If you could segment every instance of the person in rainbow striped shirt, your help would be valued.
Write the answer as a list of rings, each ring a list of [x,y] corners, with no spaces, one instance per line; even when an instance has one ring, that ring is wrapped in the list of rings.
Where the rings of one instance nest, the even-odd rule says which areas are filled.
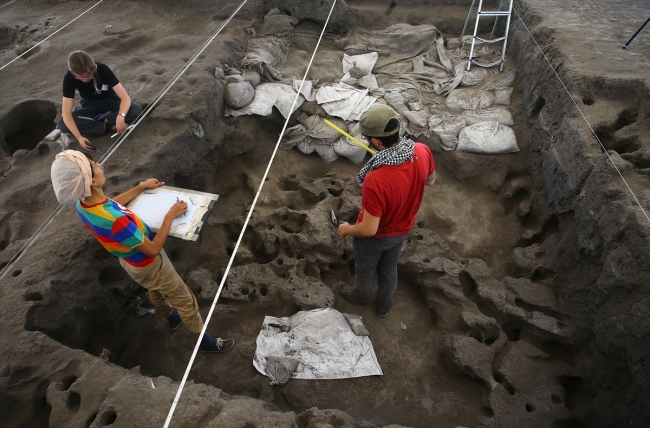
[[[154,234],[146,223],[124,206],[144,190],[161,187],[164,183],[152,177],[126,192],[111,199],[104,195],[103,186],[106,180],[101,165],[95,162],[90,155],[67,149],[56,156],[51,169],[52,182],[58,201],[64,205],[74,205],[84,225],[109,252],[118,258],[121,265],[134,281],[147,288],[151,302],[159,313],[167,319],[172,330],[178,329],[182,322],[192,334],[199,336],[204,326],[196,298],[178,274],[163,249],[163,245],[167,237],[173,220],[187,211],[187,203],[180,201],[171,206],[165,217],[158,233]],[[202,338],[199,351],[211,353],[224,352],[235,346],[232,339],[214,338],[206,333]]]

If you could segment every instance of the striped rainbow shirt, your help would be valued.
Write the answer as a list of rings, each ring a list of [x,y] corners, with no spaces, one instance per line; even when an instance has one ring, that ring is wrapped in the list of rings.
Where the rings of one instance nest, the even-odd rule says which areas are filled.
[[[78,201],[76,205],[77,212],[86,227],[109,252],[115,256],[123,259],[126,263],[138,267],[147,266],[153,262],[154,258],[148,256],[137,249],[144,241],[144,235],[153,241],[154,235],[148,225],[132,212],[115,201],[107,197],[105,201],[94,205],[85,205]]]

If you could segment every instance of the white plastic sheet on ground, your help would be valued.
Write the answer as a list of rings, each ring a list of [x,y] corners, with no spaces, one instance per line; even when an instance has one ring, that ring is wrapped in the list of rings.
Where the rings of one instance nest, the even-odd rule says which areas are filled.
[[[254,367],[265,376],[266,358],[270,356],[297,358],[300,362],[291,377],[298,379],[342,379],[383,374],[369,337],[365,336],[356,336],[342,314],[335,309],[326,308],[309,311],[302,311],[288,318],[265,317],[262,329],[257,338],[257,347],[253,361]],[[290,332],[284,333],[273,327],[268,327],[269,322],[291,326]]]
[[[339,117],[347,121],[357,121],[362,113],[376,102],[376,98],[368,95],[368,89],[358,89],[343,83],[339,83],[334,85],[321,87],[316,94],[316,100],[329,115]]]
[[[273,106],[276,106],[283,116],[286,118],[291,114],[291,108],[297,93],[290,85],[279,83],[265,82],[255,86],[255,94],[252,101],[246,106],[240,109],[226,109],[225,116],[231,116],[256,115],[267,116],[271,114]],[[292,111],[296,111],[304,102],[304,98],[301,94]]]

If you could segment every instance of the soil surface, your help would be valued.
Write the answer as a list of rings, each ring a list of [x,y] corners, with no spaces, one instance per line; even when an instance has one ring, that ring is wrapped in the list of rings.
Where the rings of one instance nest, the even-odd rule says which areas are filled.
[[[388,318],[380,318],[372,304],[364,310],[342,299],[335,290],[338,282],[355,282],[351,242],[340,238],[328,217],[333,209],[340,221],[356,221],[361,193],[355,177],[361,167],[342,157],[327,165],[315,152],[307,156],[296,150],[277,150],[207,331],[237,341],[234,349],[222,355],[197,355],[171,425],[181,427],[541,427],[545,428],[647,426],[650,422],[650,362],[647,358],[650,335],[650,217],[650,74],[650,29],[644,29],[625,51],[621,47],[650,15],[647,2],[516,1],[504,70],[517,72],[509,107],[520,152],[501,155],[482,155],[445,150],[438,135],[416,137],[433,151],[437,166],[437,184],[425,191],[423,203],[399,262],[399,286]],[[275,7],[297,19],[287,62],[277,67],[285,78],[302,79],[332,3],[250,0],[198,57],[194,55],[236,9],[239,2],[106,0],[16,61],[7,64],[96,3],[28,0],[0,3],[0,68],[0,141],[0,425],[15,427],[162,426],[196,342],[184,328],[172,333],[160,315],[133,316],[131,301],[146,294],[83,227],[72,208],[59,209],[50,181],[50,166],[61,145],[44,139],[60,116],[62,80],[69,51],[84,50],[111,67],[134,100],[147,107],[169,88],[154,109],[125,140],[98,137],[92,142],[105,156],[106,195],[116,195],[151,176],[169,185],[221,195],[196,243],[169,238],[165,248],[177,270],[198,297],[205,320],[286,121],[276,108],[269,116],[224,117],[224,81],[214,73],[243,60],[252,27],[260,32],[264,15]],[[363,316],[384,376],[339,380],[291,380],[284,386],[274,386],[251,365],[264,315],[281,317],[325,306]],[[469,1],[338,1],[307,77],[325,84],[342,77],[340,40],[354,27],[380,31],[395,24],[434,25],[447,40],[459,36],[468,11]],[[490,33],[491,25],[482,22],[480,34]],[[297,111],[287,124],[297,124]]]

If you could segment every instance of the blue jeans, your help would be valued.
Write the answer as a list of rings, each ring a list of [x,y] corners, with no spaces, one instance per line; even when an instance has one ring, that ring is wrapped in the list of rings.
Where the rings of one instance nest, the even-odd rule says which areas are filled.
[[[376,277],[378,277],[378,290],[376,298],[376,304],[378,312],[387,313],[393,305],[393,296],[397,287],[397,263],[404,242],[409,234],[404,235],[376,238],[370,238],[360,239],[353,236],[353,250],[355,262],[355,278],[356,282],[351,296],[361,305],[367,305],[370,301]]]
[[[107,117],[109,125],[115,125],[121,101],[119,98],[105,98],[107,99],[87,100],[81,100],[81,108],[73,111],[72,114],[73,119],[79,131],[83,135],[102,135],[106,132],[104,128],[105,126],[103,119],[98,121],[83,119],[82,117],[92,118],[99,114],[109,112],[113,112]],[[124,121],[128,124],[132,123],[142,112],[142,108],[139,104],[132,102]],[[61,116],[56,127],[65,133],[70,133]]]

